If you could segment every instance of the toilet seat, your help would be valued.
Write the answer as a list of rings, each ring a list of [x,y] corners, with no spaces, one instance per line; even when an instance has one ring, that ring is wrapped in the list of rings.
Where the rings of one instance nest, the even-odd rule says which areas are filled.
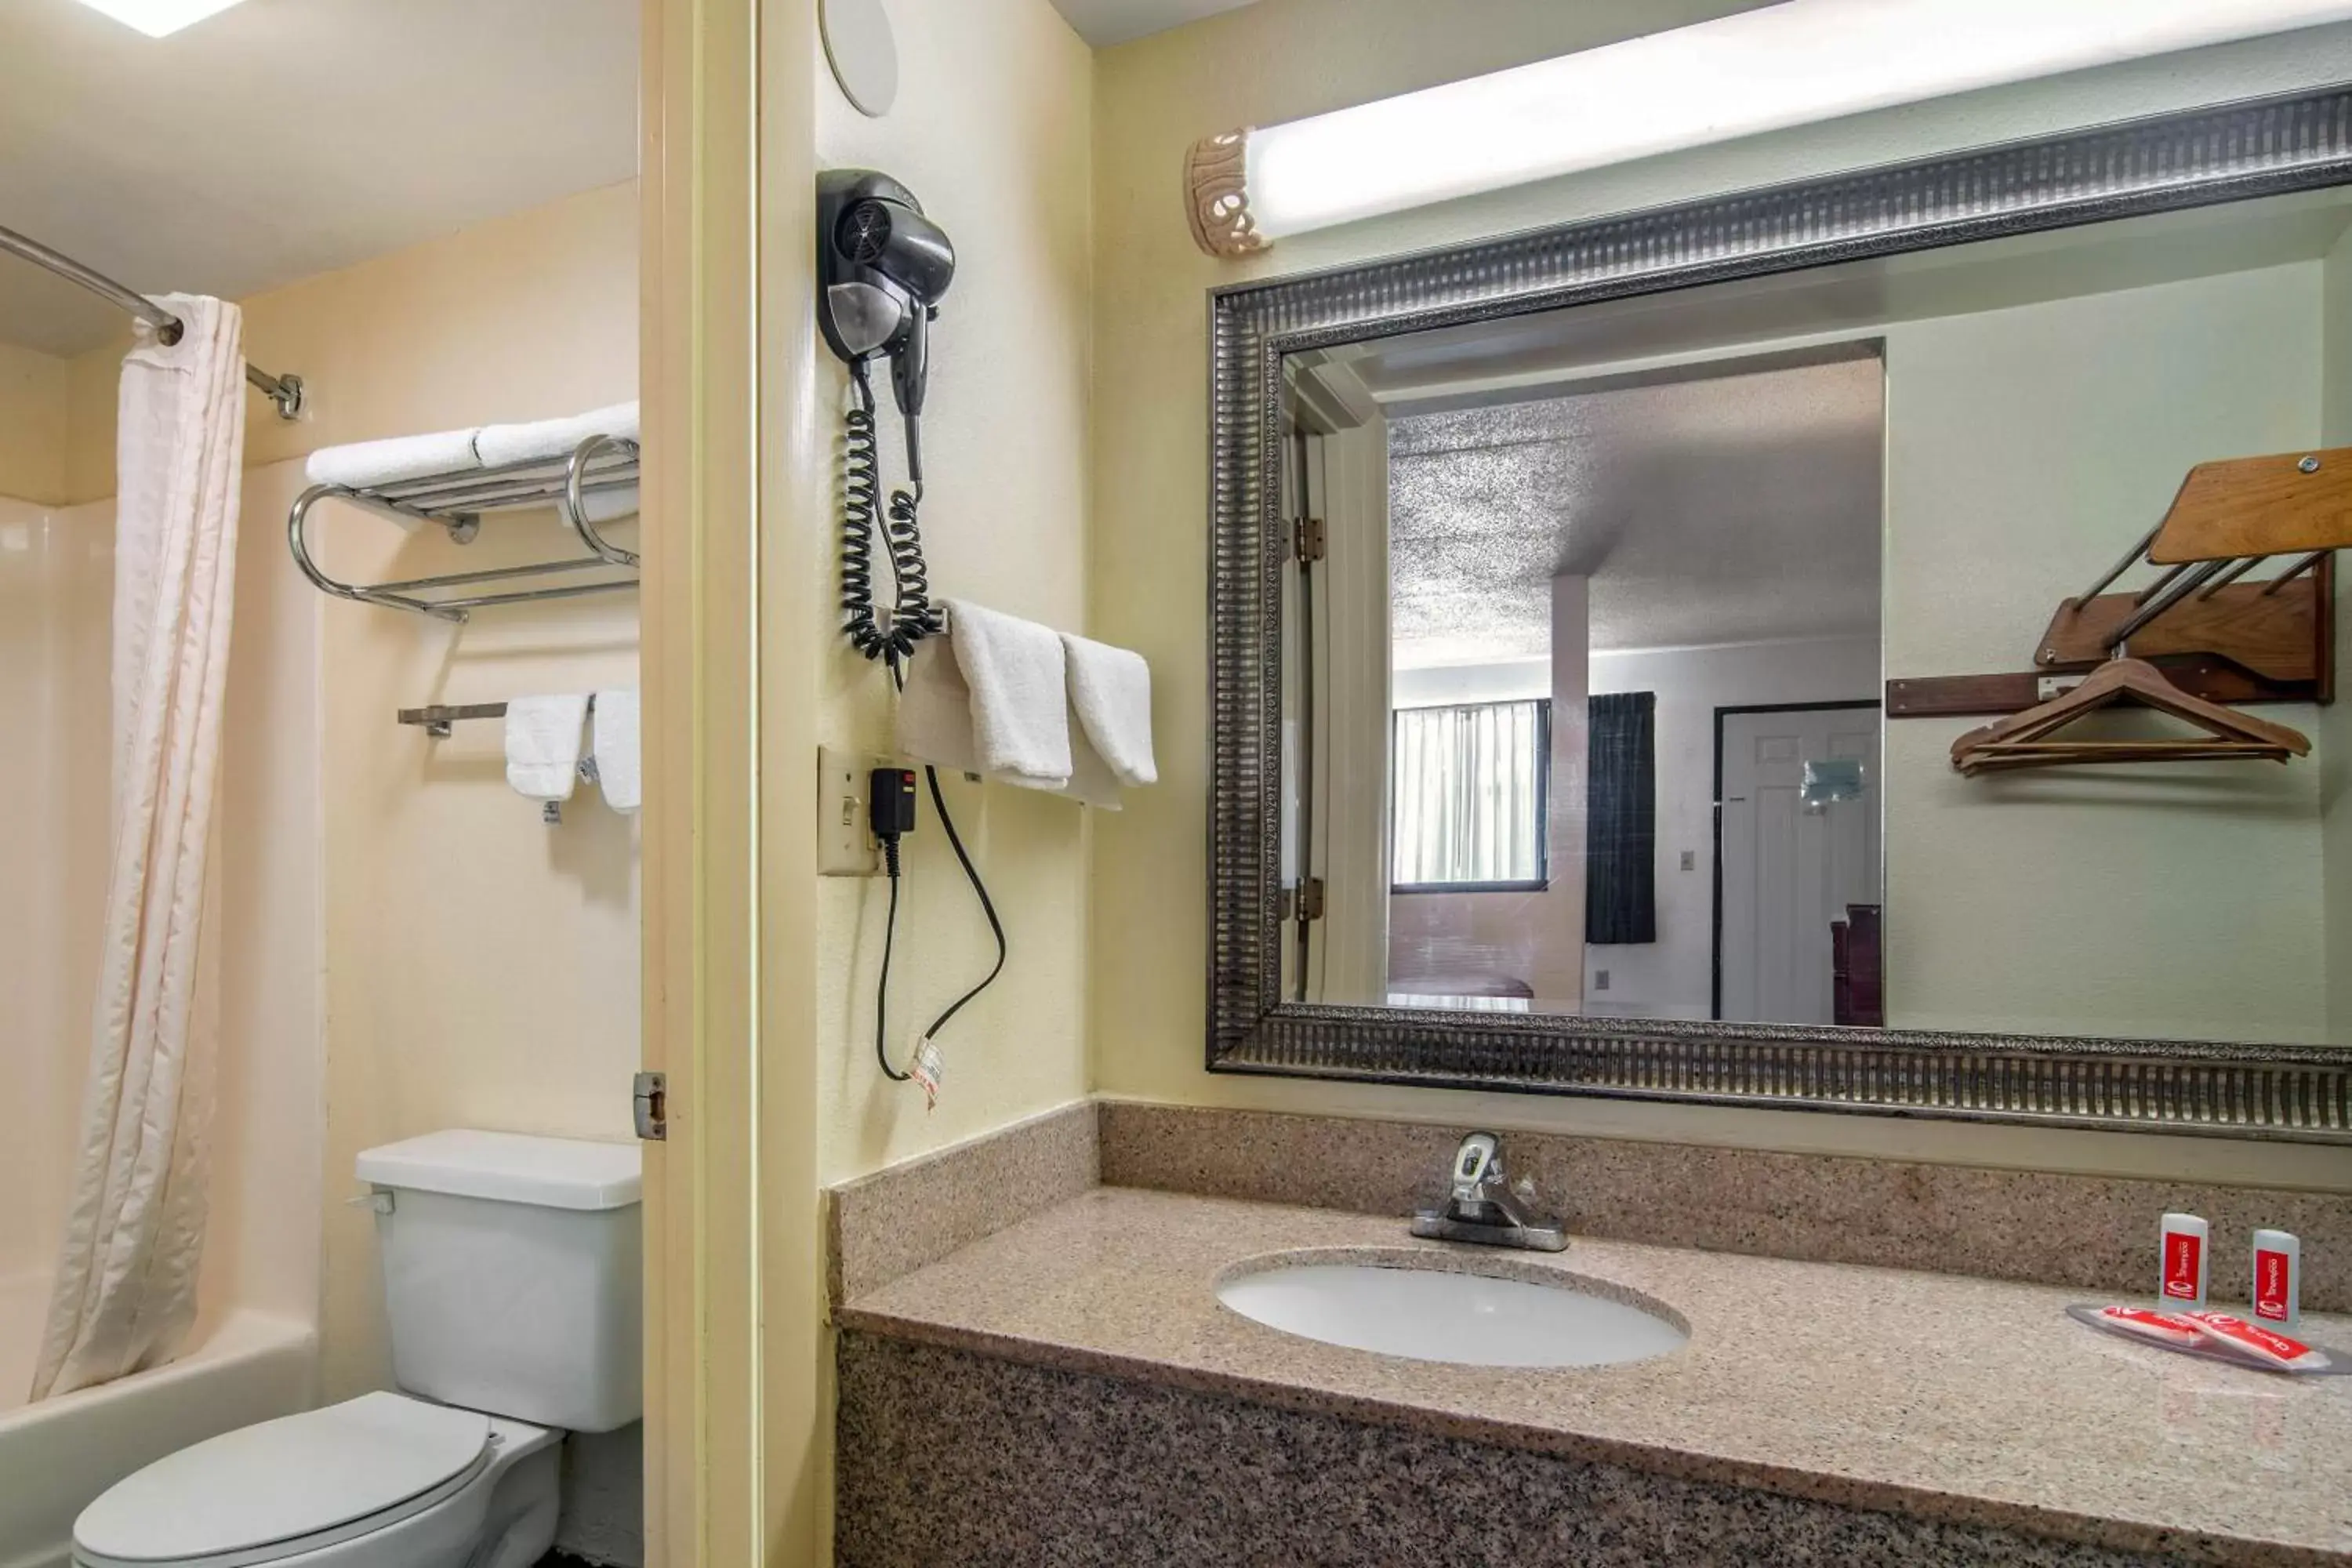
[[[83,1512],[74,1530],[74,1561],[89,1568],[238,1568],[292,1557],[383,1531],[443,1503],[464,1490],[490,1466],[493,1451],[490,1417],[394,1394],[374,1393],[337,1405],[241,1428],[172,1454],[117,1484]]]

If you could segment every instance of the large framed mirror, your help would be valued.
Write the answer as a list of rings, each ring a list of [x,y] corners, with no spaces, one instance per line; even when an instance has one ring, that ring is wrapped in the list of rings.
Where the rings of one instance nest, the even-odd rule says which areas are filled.
[[[2352,89],[2225,107],[1223,290],[1213,297],[1212,1069],[2294,1139],[2352,1141],[2352,707],[2334,702],[2339,637],[2333,547],[2352,538]]]

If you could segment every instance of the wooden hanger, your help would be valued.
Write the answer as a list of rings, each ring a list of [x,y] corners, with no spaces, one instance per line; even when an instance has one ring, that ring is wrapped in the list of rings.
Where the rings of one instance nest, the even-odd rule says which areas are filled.
[[[2058,765],[2248,759],[2283,761],[2309,753],[2310,741],[2298,731],[2182,691],[2146,661],[2119,656],[2096,668],[2077,686],[2047,701],[1963,734],[1951,746],[1952,766],[1963,774]],[[2128,700],[2186,721],[2206,732],[2195,738],[2105,741],[2052,740],[2053,734],[2087,713]]]

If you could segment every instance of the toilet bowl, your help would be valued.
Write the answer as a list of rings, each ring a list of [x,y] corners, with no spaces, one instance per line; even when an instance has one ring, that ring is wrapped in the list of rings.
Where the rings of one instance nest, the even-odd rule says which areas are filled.
[[[72,1561],[82,1568],[241,1568],[266,1563],[298,1568],[530,1568],[552,1542],[558,1511],[557,1430],[446,1407],[396,1394],[374,1393],[341,1405],[242,1428],[173,1454],[109,1490],[76,1523]]]
[[[357,1174],[373,1187],[396,1392],[373,1392],[335,1405],[241,1428],[169,1455],[110,1488],[75,1523],[71,1562],[89,1568],[532,1568],[552,1542],[559,1511],[559,1447],[567,1430],[610,1431],[641,1415],[637,1147],[461,1130],[434,1134],[362,1153]]]

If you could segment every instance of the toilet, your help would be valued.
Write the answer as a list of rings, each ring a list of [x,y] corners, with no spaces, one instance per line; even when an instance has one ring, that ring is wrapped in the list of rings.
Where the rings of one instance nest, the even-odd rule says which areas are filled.
[[[82,1512],[74,1528],[72,1562],[88,1568],[530,1568],[551,1546],[559,1509],[558,1447],[567,1431],[607,1431],[641,1415],[640,1156],[637,1146],[473,1131],[444,1131],[360,1154],[356,1174],[373,1189],[397,1389],[237,1429],[171,1454],[116,1484]]]

